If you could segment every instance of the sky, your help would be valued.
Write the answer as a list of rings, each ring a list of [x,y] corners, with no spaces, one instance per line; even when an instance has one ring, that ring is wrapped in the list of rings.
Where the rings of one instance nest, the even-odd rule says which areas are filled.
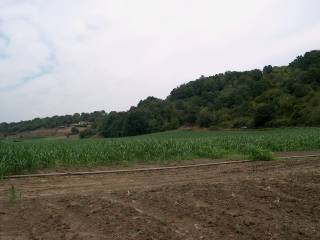
[[[0,122],[7,122],[25,120],[41,117],[104,110],[108,112],[126,110],[148,96],[165,98],[174,87],[195,79],[202,75],[208,76],[227,71],[238,70],[262,69],[266,65],[286,65],[297,56],[314,49],[320,49],[320,0],[144,0],[0,0]]]

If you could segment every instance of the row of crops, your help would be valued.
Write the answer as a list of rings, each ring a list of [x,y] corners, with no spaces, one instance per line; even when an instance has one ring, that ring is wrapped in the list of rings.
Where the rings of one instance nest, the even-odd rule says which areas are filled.
[[[160,161],[181,160],[185,160],[199,158],[212,158],[210,159],[240,157],[255,160],[268,160],[272,158],[271,152],[278,151],[296,151],[320,149],[320,128],[289,128],[287,129],[277,129],[258,131],[245,130],[239,131],[218,131],[214,132],[206,131],[174,131],[128,138],[106,139],[68,140],[52,140],[42,139],[17,142],[7,141],[0,141],[0,176],[17,173],[30,172],[41,169],[60,167],[77,166],[89,166],[123,164],[128,164],[137,162],[152,163]]]

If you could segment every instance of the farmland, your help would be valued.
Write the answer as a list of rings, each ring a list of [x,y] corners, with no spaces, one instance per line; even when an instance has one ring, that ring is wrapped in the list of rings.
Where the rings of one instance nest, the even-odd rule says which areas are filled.
[[[320,128],[283,128],[285,129],[253,130],[213,131],[172,131],[139,136],[135,137],[103,139],[65,140],[43,139],[27,140],[18,142],[10,141],[0,141],[0,176],[30,172],[34,172],[38,170],[49,169],[60,167],[90,167],[121,164],[125,165],[137,163],[147,164],[168,161],[199,159],[216,159],[220,158],[233,159],[272,160],[271,152],[288,151],[299,151],[320,149]]]
[[[259,161],[181,169],[168,169],[164,171],[125,172],[119,173],[111,172],[100,175],[75,175],[29,178],[2,179],[0,186],[0,239],[225,239],[319,239],[319,229],[320,157],[320,128],[287,128],[264,130],[200,131],[173,131],[126,138],[70,140],[40,139],[20,141],[0,141],[1,175],[8,175],[18,173],[56,170],[60,168],[91,167],[98,170],[103,168],[117,169],[119,165],[140,164],[144,165],[195,159],[202,162],[220,158],[229,159],[271,160],[275,156],[287,156],[298,155],[302,156],[293,160]],[[313,158],[308,158],[301,155],[315,153]],[[298,153],[289,151],[307,151]]]
[[[58,240],[75,239],[79,240],[96,239],[121,239],[125,240],[156,239],[162,240],[225,239],[234,239],[245,240],[250,239],[273,240],[316,240],[320,239],[320,210],[319,206],[320,184],[320,157],[313,159],[304,159],[248,162],[240,164],[223,165],[188,169],[174,169],[163,171],[77,176],[65,176],[41,178],[5,179],[0,183],[0,239],[37,239]]]

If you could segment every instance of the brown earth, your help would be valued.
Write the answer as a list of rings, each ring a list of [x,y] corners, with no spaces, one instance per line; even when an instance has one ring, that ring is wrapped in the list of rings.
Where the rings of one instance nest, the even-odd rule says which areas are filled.
[[[7,136],[6,139],[12,139],[14,140],[19,139],[23,139],[42,138],[58,138],[60,139],[72,137],[70,138],[76,138],[79,136],[77,135],[71,135],[71,130],[72,126],[64,126],[66,127],[47,128],[43,128],[35,130],[30,131],[26,131],[19,133]],[[78,127],[76,128],[80,131],[87,129],[84,127]]]
[[[270,162],[257,162],[186,169],[118,174],[75,176],[1,180],[0,185],[0,240],[25,239],[152,239],[289,239],[320,239],[320,158],[281,160]],[[16,193],[17,199],[13,200],[12,193]],[[16,190],[10,193],[11,185]]]

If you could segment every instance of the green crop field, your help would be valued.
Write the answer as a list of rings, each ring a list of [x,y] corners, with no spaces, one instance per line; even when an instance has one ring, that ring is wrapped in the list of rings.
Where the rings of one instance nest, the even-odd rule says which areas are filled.
[[[258,160],[268,160],[272,159],[272,152],[281,151],[292,151],[313,150],[320,149],[320,128],[287,128],[283,129],[257,130],[219,131],[174,131],[145,135],[134,137],[106,139],[66,140],[39,139],[16,142],[5,140],[0,141],[0,176],[28,172],[32,172],[36,170],[59,167],[82,166],[95,166],[121,164],[129,164],[138,162],[147,163],[152,163],[161,161],[184,160],[203,158],[215,159],[220,158],[232,159],[236,158]]]

